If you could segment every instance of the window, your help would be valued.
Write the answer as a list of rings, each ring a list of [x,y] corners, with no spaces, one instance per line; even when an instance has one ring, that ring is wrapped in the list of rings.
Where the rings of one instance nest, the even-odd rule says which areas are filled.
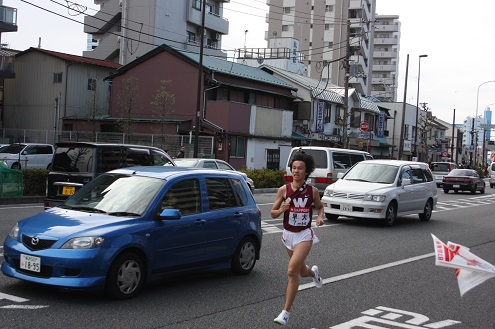
[[[196,34],[192,32],[188,31],[187,32],[187,42],[194,43],[196,43]]]
[[[96,89],[96,79],[92,78],[88,78],[88,82],[87,89],[89,91],[95,91]]]
[[[275,170],[279,169],[280,161],[280,150],[278,149],[267,149],[267,159],[266,168],[269,169]]]
[[[333,12],[334,6],[332,5],[326,5],[325,7],[325,11],[328,12]]]
[[[231,137],[230,138],[230,155],[233,157],[237,157],[241,158],[245,157],[245,137],[241,136],[233,136]]]
[[[290,14],[294,8],[295,7],[283,7],[283,13],[286,14]]]
[[[331,29],[332,27],[333,29],[333,24],[325,24],[324,29],[327,31]]]
[[[126,166],[148,166],[152,164],[152,158],[148,149],[131,148],[127,148],[126,151]]]
[[[214,169],[218,169],[218,168],[215,161],[205,161],[203,165],[203,168]]]
[[[63,73],[61,72],[57,73],[54,73],[53,78],[53,83],[62,83],[62,79]]]
[[[352,111],[351,114],[351,119],[350,126],[353,127],[358,127],[360,126],[361,118],[361,112],[357,111]]]
[[[200,187],[198,179],[189,179],[177,183],[172,186],[168,191],[162,200],[160,210],[162,211],[167,208],[177,209],[181,211],[181,215],[183,216],[200,213],[201,209]]]
[[[225,178],[206,178],[206,185],[208,197],[208,200],[210,211],[213,210],[237,207],[246,204],[247,198],[244,191],[242,187],[242,183],[238,181]],[[235,189],[236,184],[241,184],[239,185]]]
[[[331,121],[331,104],[327,103],[325,114],[324,121],[324,123],[330,123]]]
[[[426,181],[422,171],[421,168],[417,167],[419,168],[412,168],[412,183],[422,183]]]
[[[326,47],[329,48],[333,48],[333,42],[326,42]]]
[[[409,125],[405,124],[407,125],[404,125],[404,138],[405,140],[409,140]]]
[[[294,29],[294,25],[282,25],[282,31],[293,31]]]
[[[233,168],[229,165],[225,163],[221,162],[217,162],[217,165],[219,169],[226,170],[233,170]]]
[[[353,165],[351,161],[350,157],[348,153],[344,153],[334,152],[333,155],[333,163],[334,169],[347,169],[351,167]],[[362,155],[360,161],[364,159],[363,158]]]
[[[153,159],[153,165],[160,166],[173,166],[173,165],[169,158],[168,158],[162,153],[155,150],[151,150],[151,155]]]

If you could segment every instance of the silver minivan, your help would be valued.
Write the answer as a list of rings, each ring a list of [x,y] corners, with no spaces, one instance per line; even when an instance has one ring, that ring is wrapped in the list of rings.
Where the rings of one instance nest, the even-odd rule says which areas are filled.
[[[287,183],[292,182],[292,176],[290,168],[292,158],[295,152],[304,152],[312,155],[315,160],[315,170],[309,177],[306,182],[318,188],[320,195],[323,195],[326,187],[336,181],[338,173],[344,173],[355,164],[361,161],[374,159],[373,158],[370,153],[362,151],[346,149],[312,146],[303,146],[292,148],[289,155],[284,174],[284,181]]]

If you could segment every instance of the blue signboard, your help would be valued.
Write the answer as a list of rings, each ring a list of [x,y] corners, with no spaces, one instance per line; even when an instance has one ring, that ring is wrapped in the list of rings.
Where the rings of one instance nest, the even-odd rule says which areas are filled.
[[[317,112],[316,127],[316,131],[317,133],[321,133],[324,132],[324,117],[326,109],[326,103],[324,102],[318,102],[317,105]]]

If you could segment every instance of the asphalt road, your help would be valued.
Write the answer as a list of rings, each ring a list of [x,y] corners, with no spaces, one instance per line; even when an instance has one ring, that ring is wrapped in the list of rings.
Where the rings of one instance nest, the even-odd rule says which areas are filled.
[[[430,222],[420,222],[417,216],[402,217],[394,227],[386,227],[375,221],[346,219],[336,222],[329,222],[314,230],[320,239],[308,258],[308,265],[317,264],[324,280],[323,288],[317,290],[310,279],[301,279],[299,292],[292,310],[288,328],[481,328],[495,328],[495,279],[488,280],[460,297],[454,270],[434,265],[432,233],[444,242],[452,241],[470,248],[473,253],[495,265],[495,205],[495,190],[488,188],[486,194],[443,194],[439,188],[439,203]],[[256,193],[255,197],[262,211],[264,234],[262,257],[249,276],[233,276],[228,271],[181,277],[148,286],[136,298],[126,301],[114,301],[101,294],[62,291],[25,283],[0,275],[0,328],[69,328],[276,328],[273,319],[281,310],[285,297],[287,256],[280,240],[281,220],[270,219],[269,211],[275,193]],[[4,238],[17,220],[43,210],[42,204],[0,205],[0,237]]]

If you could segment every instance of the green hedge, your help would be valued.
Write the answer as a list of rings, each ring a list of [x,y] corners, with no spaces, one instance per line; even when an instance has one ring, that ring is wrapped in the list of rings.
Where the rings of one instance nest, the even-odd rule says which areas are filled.
[[[284,184],[284,179],[283,181],[284,174],[282,170],[256,169],[242,169],[241,171],[247,174],[254,182],[256,188],[278,188]],[[27,169],[22,171],[24,178],[24,196],[42,196],[46,194],[46,181],[49,171],[44,169]]]
[[[283,170],[256,169],[241,169],[241,171],[247,174],[247,176],[253,180],[256,189],[261,188],[278,188],[284,184],[284,174]]]
[[[26,169],[22,170],[24,178],[24,196],[42,196],[46,194],[46,181],[49,171],[45,169]]]

